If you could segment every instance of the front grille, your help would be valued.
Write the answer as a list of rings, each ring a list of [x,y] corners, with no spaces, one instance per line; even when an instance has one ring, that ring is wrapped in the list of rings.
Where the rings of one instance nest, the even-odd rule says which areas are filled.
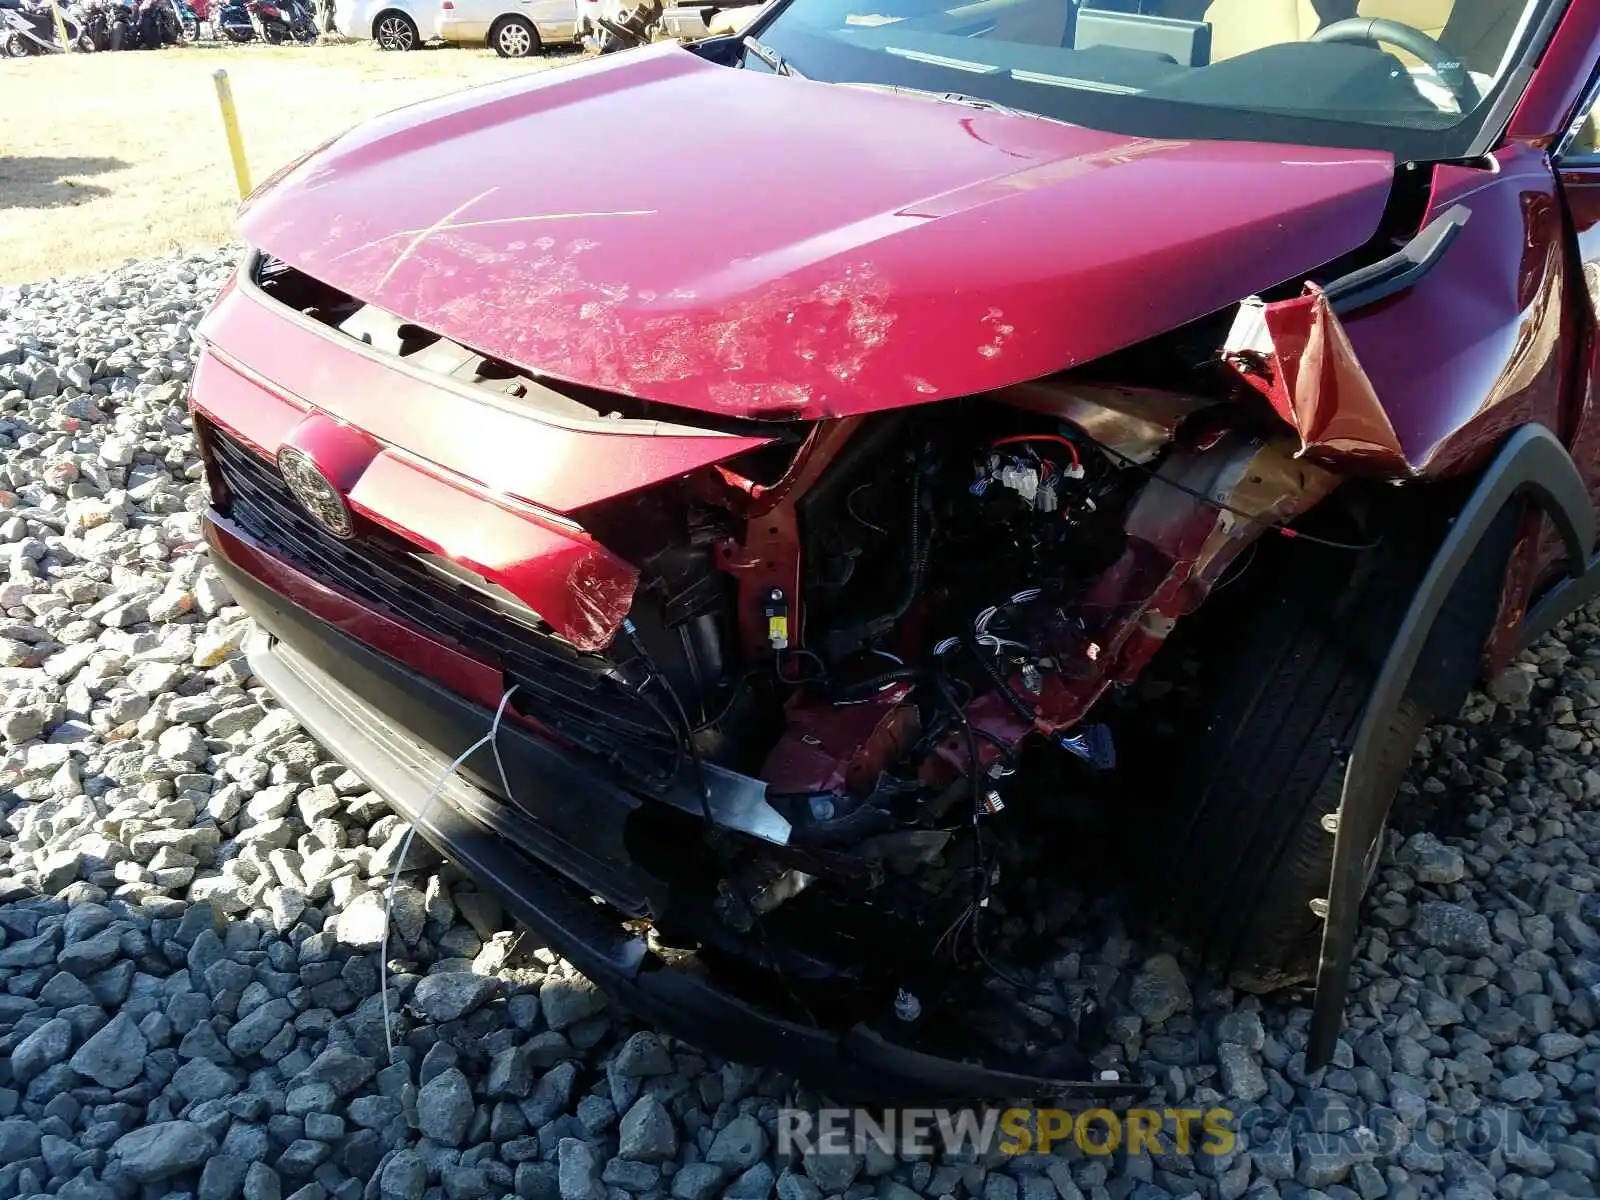
[[[207,422],[202,433],[220,484],[217,509],[265,546],[320,581],[501,668],[518,689],[512,703],[519,710],[577,746],[601,756],[639,784],[656,791],[675,779],[678,746],[662,715],[611,673],[611,665],[602,655],[584,654],[548,631],[515,619],[473,588],[444,579],[419,561],[419,551],[384,532],[365,527],[349,542],[331,536],[302,510],[274,465]]]

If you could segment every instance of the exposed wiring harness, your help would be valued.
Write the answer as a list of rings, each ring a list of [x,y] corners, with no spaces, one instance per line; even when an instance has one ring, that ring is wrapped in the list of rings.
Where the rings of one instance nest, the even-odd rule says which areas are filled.
[[[395,891],[415,838],[418,826],[427,818],[432,806],[450,779],[467,759],[486,745],[491,747],[502,786],[508,799],[513,792],[499,751],[497,738],[506,708],[518,687],[514,683],[500,699],[489,731],[465,750],[442,771],[419,807],[414,820],[410,822],[388,885],[384,911],[385,922],[380,949],[380,990],[387,1055],[391,1065],[394,1060],[394,1047],[388,987],[388,952]]]
[[[1058,444],[1066,448],[1075,470],[1081,473],[1083,465],[1078,447],[1070,438],[1059,434],[1027,434],[1004,437],[990,442],[990,448],[1041,442]]]
[[[625,618],[620,629],[627,636],[646,672],[646,677],[639,687],[640,695],[653,684],[667,699],[678,717],[681,742],[693,765],[695,793],[702,817],[706,824],[708,843],[715,849],[717,825],[712,811],[703,760],[694,739],[695,729],[684,706],[670,682],[658,668],[632,620]],[[791,984],[768,938],[760,913],[734,877],[732,869],[725,872],[729,892],[740,906],[760,944],[770,970],[788,997],[813,1025],[817,1024],[814,1014]]]
[[[1096,447],[1127,465],[1139,470],[1153,481],[1182,492],[1211,507],[1231,514],[1245,521],[1286,538],[1303,540],[1333,549],[1356,552],[1374,549],[1382,543],[1382,537],[1363,543],[1351,543],[1320,537],[1250,513],[1208,495],[1202,491],[1164,476],[1146,464],[1137,461],[1125,454],[1101,443],[1095,442]]]

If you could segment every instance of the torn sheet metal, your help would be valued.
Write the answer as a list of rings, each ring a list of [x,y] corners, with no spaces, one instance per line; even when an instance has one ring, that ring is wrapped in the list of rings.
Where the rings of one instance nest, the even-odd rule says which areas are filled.
[[[1359,362],[1348,335],[1320,287],[1308,282],[1301,297],[1270,304],[1255,296],[1241,303],[1222,355],[1299,435],[1301,456],[1347,464],[1356,459],[1380,470],[1412,474],[1396,431]]]
[[[1077,427],[1094,441],[1130,463],[1141,465],[1152,462],[1172,440],[1179,426],[1192,415],[1219,402],[1214,399],[1159,389],[1118,384],[1086,383],[1065,375],[1023,383],[994,393],[994,398],[1027,410],[1052,415]]]

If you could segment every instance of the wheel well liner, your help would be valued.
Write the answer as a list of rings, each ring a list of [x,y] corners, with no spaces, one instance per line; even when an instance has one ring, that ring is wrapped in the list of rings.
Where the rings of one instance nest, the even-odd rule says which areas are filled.
[[[1553,522],[1561,536],[1569,579],[1529,613],[1528,625],[1535,633],[1546,631],[1567,612],[1600,589],[1600,568],[1590,569],[1596,534],[1596,516],[1582,477],[1559,438],[1543,425],[1529,424],[1512,434],[1487,466],[1432,559],[1380,669],[1352,746],[1342,789],[1310,1037],[1306,1053],[1307,1069],[1317,1070],[1331,1061],[1348,993],[1349,974],[1363,889],[1365,853],[1385,820],[1393,797],[1374,795],[1368,778],[1373,764],[1372,748],[1386,715],[1405,695],[1430,633],[1453,588],[1507,503],[1521,497],[1534,501]]]

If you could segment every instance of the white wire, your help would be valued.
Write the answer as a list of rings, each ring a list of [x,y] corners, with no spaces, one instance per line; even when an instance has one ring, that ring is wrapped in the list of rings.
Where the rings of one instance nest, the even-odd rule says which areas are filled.
[[[497,737],[505,709],[518,686],[513,684],[501,698],[488,733],[467,748],[441,772],[411,822],[389,881],[385,905],[385,922],[380,951],[380,990],[387,1052],[390,1063],[394,1061],[392,1021],[387,984],[389,939],[395,890],[420,823],[425,820],[432,806],[447,782],[467,759],[487,744],[491,747],[503,788],[508,798],[512,792],[498,747]]]
[[[981,634],[976,639],[978,644],[987,646],[994,650],[998,653],[1006,647],[1018,648],[1025,651],[1029,649],[1027,645],[1021,642],[991,634]]]

